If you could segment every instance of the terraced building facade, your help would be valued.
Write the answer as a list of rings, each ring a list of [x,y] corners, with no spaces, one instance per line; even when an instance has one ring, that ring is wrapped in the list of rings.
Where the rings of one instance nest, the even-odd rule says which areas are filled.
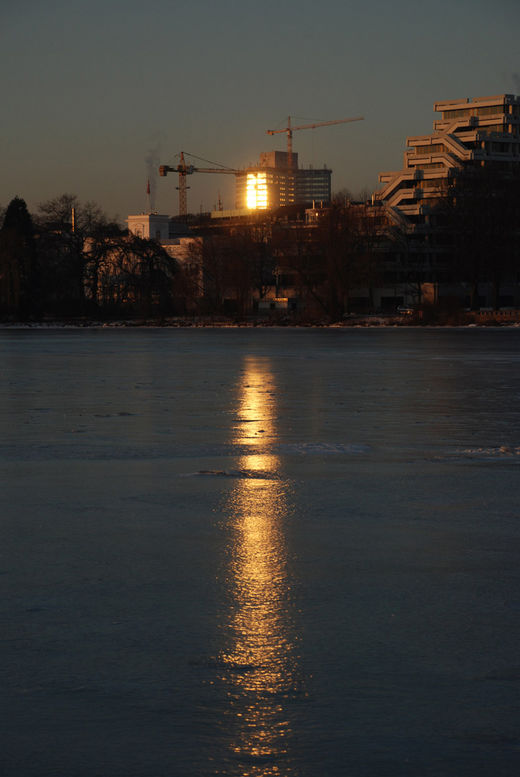
[[[505,93],[497,96],[435,102],[434,110],[441,113],[442,118],[433,122],[433,133],[407,138],[403,169],[396,172],[384,172],[379,175],[379,181],[386,185],[373,196],[375,201],[383,204],[393,222],[402,226],[427,224],[434,204],[445,189],[447,181],[466,166],[492,166],[504,169],[520,166],[520,98]]]

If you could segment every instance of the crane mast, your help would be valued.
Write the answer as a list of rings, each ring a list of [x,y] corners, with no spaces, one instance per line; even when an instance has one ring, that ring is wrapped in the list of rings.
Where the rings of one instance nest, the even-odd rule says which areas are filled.
[[[222,167],[222,169],[216,168],[200,168],[186,163],[185,152],[181,151],[179,157],[179,164],[174,167],[162,164],[159,168],[159,176],[164,177],[169,173],[174,172],[178,172],[178,186],[176,187],[179,193],[179,216],[187,216],[187,184],[186,177],[196,172],[203,173],[212,173],[237,174],[238,170]]]

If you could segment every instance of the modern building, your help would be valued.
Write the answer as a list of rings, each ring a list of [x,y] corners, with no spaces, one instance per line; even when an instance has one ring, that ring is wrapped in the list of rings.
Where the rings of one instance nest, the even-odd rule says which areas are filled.
[[[412,299],[406,292],[403,296],[407,300],[420,300],[426,284],[433,284],[435,301],[459,298],[469,305],[470,293],[473,297],[473,305],[477,294],[481,305],[490,305],[493,293],[491,281],[479,281],[478,288],[468,282],[455,282],[453,263],[455,258],[452,240],[445,232],[437,206],[452,184],[466,171],[484,168],[505,175],[520,171],[520,98],[509,94],[469,99],[441,101],[434,104],[434,110],[441,114],[441,118],[434,121],[432,133],[408,138],[403,167],[400,171],[380,173],[379,179],[385,186],[372,196],[374,205],[383,208],[388,222],[393,225],[396,238],[396,250],[394,267],[388,266],[388,274],[401,279],[405,276],[414,278]],[[502,281],[500,296],[503,304],[515,304],[519,292],[513,279],[508,285]]]
[[[313,203],[319,203],[323,205],[330,203],[331,199],[331,169],[325,168],[311,168],[298,170],[295,181],[295,202],[310,205]]]
[[[440,114],[430,133],[407,138],[402,170],[380,173],[381,189],[367,202],[345,202],[342,215],[350,225],[345,234],[355,235],[355,245],[337,246],[355,259],[349,271],[354,279],[345,293],[349,312],[378,311],[395,312],[399,306],[438,304],[446,310],[472,306],[507,308],[520,305],[520,289],[516,266],[497,282],[484,273],[478,280],[464,269],[463,254],[444,210],[438,206],[450,183],[459,179],[462,170],[488,168],[508,174],[520,170],[520,97],[504,94],[494,96],[436,102],[433,109]],[[260,226],[267,256],[273,265],[265,290],[251,289],[250,304],[264,311],[311,311],[318,297],[309,292],[315,271],[317,285],[326,274],[327,231],[322,228],[338,206],[331,205],[331,171],[327,169],[300,169],[295,152],[291,169],[286,151],[262,152],[258,164],[236,174],[236,210],[214,212],[198,229],[198,235],[173,235],[173,221],[154,213],[128,217],[129,231],[156,239],[193,279],[193,299],[211,291],[211,277],[203,272],[203,260],[219,260],[224,267],[228,261],[235,261],[242,248],[226,253],[226,238],[239,235],[242,227],[249,237]],[[242,304],[241,291],[231,281],[222,293],[225,302]],[[290,208],[265,218],[263,212],[295,204],[308,206],[302,218],[303,208]],[[500,239],[490,243],[489,254],[499,251]],[[307,263],[304,277],[297,263],[301,255]]]
[[[497,96],[436,102],[433,109],[441,114],[441,119],[434,121],[432,133],[408,138],[403,167],[400,171],[380,173],[379,180],[386,185],[374,195],[374,200],[383,203],[393,221],[402,226],[427,223],[431,208],[445,188],[448,180],[459,170],[467,166],[484,166],[491,165],[504,169],[520,164],[520,98],[506,93]]]
[[[235,207],[240,210],[265,210],[287,206],[293,204],[310,204],[314,201],[324,203],[331,202],[331,170],[327,168],[319,169],[298,169],[298,153],[292,153],[293,164],[290,170],[288,166],[288,153],[280,151],[261,152],[258,165],[236,173],[236,188]]]

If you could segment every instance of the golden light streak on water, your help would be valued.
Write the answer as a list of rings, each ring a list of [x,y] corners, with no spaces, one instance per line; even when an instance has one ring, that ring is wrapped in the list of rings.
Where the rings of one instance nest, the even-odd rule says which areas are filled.
[[[268,451],[276,437],[276,389],[273,376],[265,361],[248,358],[242,381],[234,440],[236,444],[250,449],[238,462],[244,476],[238,480],[227,505],[228,514],[234,529],[227,580],[231,604],[227,616],[228,644],[220,658],[227,671],[222,679],[228,684],[231,746],[234,756],[242,765],[243,777],[264,777],[293,774],[289,757],[291,726],[286,709],[287,699],[297,690],[294,628],[291,617],[290,584],[287,567],[287,551],[283,525],[288,509],[288,484],[281,476],[279,458]]]

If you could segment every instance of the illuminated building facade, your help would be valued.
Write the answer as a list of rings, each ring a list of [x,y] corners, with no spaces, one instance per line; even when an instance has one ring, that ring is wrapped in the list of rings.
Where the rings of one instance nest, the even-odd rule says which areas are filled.
[[[142,213],[137,215],[129,215],[127,218],[128,228],[130,233],[144,239],[153,239],[160,242],[168,239],[169,235],[170,216],[153,213]]]
[[[376,201],[383,203],[391,219],[402,226],[427,223],[431,208],[445,188],[447,180],[462,168],[470,166],[491,166],[501,169],[505,169],[520,165],[520,98],[506,93],[497,96],[437,102],[434,106],[434,110],[441,113],[442,118],[434,122],[432,134],[407,138],[407,149],[404,153],[404,165],[401,171],[380,173],[379,180],[386,185],[373,196]]]
[[[432,133],[407,138],[403,167],[400,171],[380,173],[379,180],[384,184],[381,190],[373,195],[373,204],[383,210],[386,220],[397,228],[395,234],[400,236],[395,265],[391,274],[396,279],[410,276],[415,278],[415,298],[405,295],[405,301],[417,301],[418,283],[423,282],[419,298],[425,298],[425,286],[433,285],[435,299],[460,297],[469,306],[471,284],[454,282],[453,247],[443,225],[443,214],[438,212],[438,204],[461,174],[472,169],[495,171],[504,175],[504,180],[512,173],[520,171],[520,97],[508,94],[470,99],[441,101],[434,104],[434,110],[441,114],[441,118],[434,121]],[[500,298],[503,305],[513,305],[518,298],[518,292],[514,285],[504,283],[501,288]],[[481,281],[477,287],[481,305],[490,305],[493,298],[492,284]],[[476,304],[476,289],[471,305]]]
[[[287,162],[287,152],[274,151],[261,153],[258,166],[248,168],[236,175],[236,200],[235,205],[237,209],[260,210],[282,207],[293,204],[309,204],[313,202],[329,203],[331,198],[331,170],[327,168],[319,169],[298,169],[298,153],[293,153],[293,169],[289,170]]]

